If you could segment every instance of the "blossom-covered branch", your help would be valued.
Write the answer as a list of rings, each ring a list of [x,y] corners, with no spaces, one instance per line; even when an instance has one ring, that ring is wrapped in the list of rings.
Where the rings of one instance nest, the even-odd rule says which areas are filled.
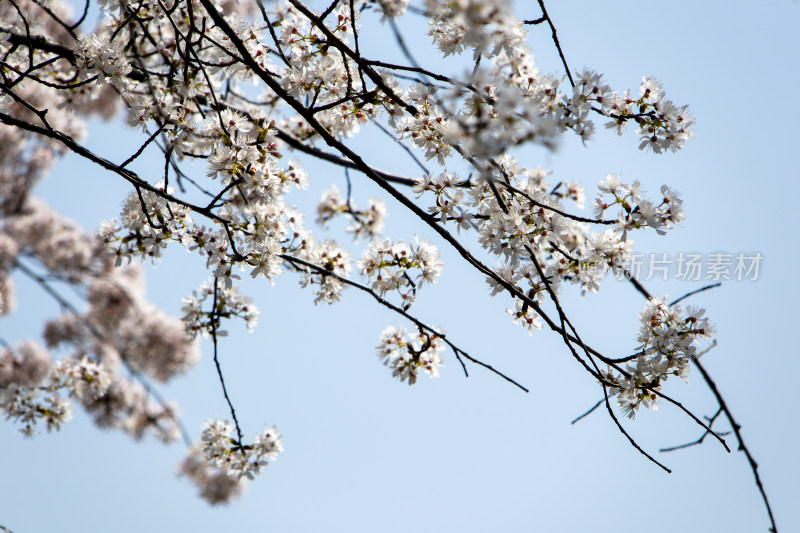
[[[100,368],[119,358],[131,369],[163,382],[195,363],[194,338],[211,338],[215,367],[232,421],[208,420],[180,471],[200,485],[203,497],[216,504],[228,500],[284,448],[277,428],[265,428],[248,444],[223,374],[217,337],[225,334],[224,321],[240,319],[252,330],[259,315],[240,273],[271,284],[288,270],[298,274],[300,286],[310,288],[315,304],[335,305],[351,286],[412,324],[415,332],[392,326],[377,334],[379,357],[396,378],[414,385],[421,373],[437,377],[448,345],[467,376],[466,359],[527,391],[518,381],[453,344],[441,330],[419,320],[409,311],[419,299],[435,295],[432,287],[444,272],[439,245],[455,250],[459,267],[482,274],[494,296],[504,296],[511,320],[532,334],[546,326],[560,337],[572,357],[602,389],[608,415],[634,448],[669,471],[641,447],[617,419],[615,407],[631,419],[643,407],[655,409],[659,398],[673,404],[727,448],[723,438],[663,389],[670,375],[688,379],[690,362],[715,333],[703,310],[654,297],[634,278],[631,283],[649,299],[639,316],[640,335],[603,355],[575,326],[560,296],[573,285],[583,294],[599,292],[604,278],[629,276],[634,237],[640,230],[665,235],[685,218],[681,196],[666,184],[649,197],[640,182],[602,170],[590,217],[579,213],[587,201],[584,186],[576,180],[550,183],[547,169],[524,163],[521,149],[532,144],[553,151],[565,135],[576,135],[585,145],[596,133],[596,118],[617,137],[635,123],[639,149],[658,154],[679,151],[692,136],[694,120],[687,106],[672,103],[658,79],[644,76],[637,90],[614,91],[597,70],[570,71],[553,21],[542,0],[530,19],[517,16],[508,0],[427,0],[419,13],[443,68],[425,68],[413,57],[395,21],[410,9],[407,0],[337,0],[319,14],[301,0],[262,2],[214,0],[106,0],[100,25],[87,33],[74,21],[65,3],[25,1],[0,3],[0,141],[7,147],[0,159],[0,314],[12,311],[12,273],[22,268],[19,257],[35,257],[49,273],[85,287],[90,309],[82,322],[64,318],[44,331],[50,345],[70,343],[85,357],[65,371],[28,344],[5,349],[0,383],[6,412],[26,425],[42,416],[54,428],[67,418],[57,391],[66,386],[91,412],[105,409],[100,425],[143,401],[140,393],[115,392]],[[77,233],[32,197],[31,187],[66,150],[92,162],[132,185],[118,217],[101,223],[96,237],[72,248],[45,244]],[[184,299],[181,327],[141,301],[141,281],[133,261],[159,261],[169,246],[182,247],[203,261],[212,278]],[[110,120],[120,109],[143,139],[119,164],[89,149],[83,140],[86,119],[97,114]],[[363,131],[379,131],[411,157],[412,168],[380,170],[348,140]],[[546,25],[568,76],[541,73],[528,46],[528,33]],[[389,60],[368,40],[367,24],[387,24],[408,66]],[[313,231],[286,194],[324,184]],[[306,158],[317,158],[345,171],[348,186],[345,196],[324,176],[308,176]],[[431,241],[385,223],[390,209],[402,209],[434,236]],[[349,220],[352,245],[341,243],[331,228],[340,217]],[[360,186],[369,181],[384,196],[356,202]],[[133,172],[153,152],[162,158],[157,166]],[[462,73],[451,58],[466,54],[471,69]],[[50,394],[50,406],[30,400],[38,389]]]

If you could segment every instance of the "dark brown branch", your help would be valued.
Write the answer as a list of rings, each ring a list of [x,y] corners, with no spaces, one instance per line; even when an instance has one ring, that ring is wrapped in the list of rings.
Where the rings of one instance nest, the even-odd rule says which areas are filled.
[[[545,204],[534,199],[531,196],[509,184],[503,181],[495,180],[505,188],[513,193],[523,197],[531,203],[539,207],[553,212],[570,219],[580,222],[602,225],[612,225],[617,223],[617,220],[611,220],[593,219],[571,214],[549,205]]]
[[[547,11],[543,0],[537,0],[543,13],[543,17],[547,22],[551,29],[553,40],[565,69],[568,78],[572,87],[575,87],[575,84],[562,49],[557,35],[557,31],[554,24]]]
[[[317,158],[346,168],[355,169],[359,169],[358,165],[350,160],[325,151],[303,142],[282,129],[277,129],[276,137],[295,149],[313,156]],[[388,182],[395,183],[409,187],[414,186],[415,180],[411,178],[394,174],[372,167],[370,167],[373,173]]]
[[[437,80],[455,85],[463,85],[463,84],[447,76],[441,75],[422,68],[417,66],[407,66],[383,62],[376,60],[365,60],[366,63],[370,65],[388,69],[389,70],[398,70],[418,73]]]
[[[547,17],[543,16],[541,17],[536,19],[530,20],[524,20],[523,22],[524,24],[533,25],[537,25],[542,23],[546,21]]]
[[[0,112],[0,122],[10,125],[60,141],[72,151],[85,158],[122,177],[133,185],[154,193],[165,199],[184,206],[211,219],[226,225],[230,222],[217,215],[210,210],[193,204],[187,201],[178,198],[146,182],[133,172],[122,168],[95,154],[76,142],[72,138],[53,128],[48,123],[48,128],[40,127],[15,118]]]
[[[731,412],[719,391],[716,384],[708,373],[698,359],[694,358],[692,360],[712,392],[730,424],[738,443],[738,450],[744,453],[754,476],[755,483],[761,495],[769,517],[770,523],[769,531],[773,533],[777,533],[777,528],[771,507],[758,471],[758,465],[754,458],[745,444],[741,432],[741,427],[734,419]]]
[[[231,413],[237,434],[238,440],[237,445],[244,446],[242,431],[233,405],[228,393],[218,356],[217,322],[220,320],[217,311],[218,289],[219,279],[214,277],[214,283],[212,309],[209,314],[210,325],[211,329],[211,335],[213,346],[213,359],[218,377],[222,388],[224,397]]]
[[[634,448],[668,473],[673,472],[642,449],[620,424],[609,402],[607,390],[605,385],[603,385],[603,389],[605,397],[605,403],[608,413],[615,422],[617,426]]]
[[[163,124],[146,140],[138,150],[122,163],[118,168],[123,169],[129,164],[139,157],[150,143],[164,130],[166,124]],[[165,188],[166,190],[166,183]]]

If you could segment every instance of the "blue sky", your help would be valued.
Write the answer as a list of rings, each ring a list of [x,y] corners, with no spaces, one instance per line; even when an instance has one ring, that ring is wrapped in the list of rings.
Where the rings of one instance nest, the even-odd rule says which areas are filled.
[[[273,288],[264,283],[244,286],[261,310],[260,326],[251,335],[231,325],[231,336],[221,343],[223,369],[245,431],[250,437],[265,424],[277,424],[287,448],[240,500],[224,507],[208,507],[174,471],[185,450],[95,429],[80,411],[60,432],[24,440],[8,422],[0,426],[0,523],[17,533],[47,531],[343,531],[614,531],[645,528],[651,532],[696,531],[767,531],[768,521],[743,454],[726,452],[716,443],[660,455],[657,449],[697,439],[700,429],[672,406],[641,413],[624,427],[674,471],[668,475],[639,455],[601,411],[573,426],[568,422],[599,400],[601,391],[551,332],[529,336],[503,313],[509,301],[491,297],[481,276],[462,267],[451,249],[389,201],[386,236],[409,240],[415,233],[437,242],[446,266],[438,285],[420,292],[415,315],[443,327],[459,346],[515,377],[532,390],[527,395],[473,365],[467,380],[449,352],[441,377],[409,387],[394,381],[375,355],[374,346],[383,327],[404,322],[352,290],[335,306],[313,306],[313,296],[286,273]],[[800,4],[786,0],[762,2],[673,2],[657,9],[637,3],[551,2],[549,9],[571,67],[598,69],[615,90],[636,89],[643,75],[656,75],[664,84],[668,99],[691,105],[697,120],[696,135],[679,153],[660,156],[639,152],[632,131],[618,139],[601,131],[586,148],[568,136],[554,154],[533,150],[520,156],[526,166],[544,165],[559,179],[582,181],[591,200],[595,185],[610,171],[641,182],[653,194],[665,183],[683,193],[687,220],[666,236],[634,234],[637,249],[646,253],[761,253],[764,258],[758,281],[732,281],[691,301],[706,308],[718,329],[719,345],[705,359],[757,460],[781,532],[799,524],[795,382],[799,369],[793,301],[797,300],[796,202],[800,194],[796,130],[800,117],[793,95],[800,82],[798,68]],[[47,201],[91,231],[102,218],[116,216],[127,185],[87,163],[68,156],[37,189]],[[606,352],[628,352],[634,345],[642,299],[629,285],[607,279],[600,293],[581,298],[577,291],[565,290],[565,306],[586,339]],[[197,436],[205,418],[228,415],[206,343],[199,367],[162,390],[180,403],[184,422]],[[149,298],[177,315],[181,299],[207,278],[201,261],[176,247],[148,275]],[[38,289],[18,279],[18,312],[0,321],[0,333],[7,341],[38,334],[41,323],[59,311]],[[91,129],[87,144],[120,160],[137,142],[133,131],[100,123]],[[312,189],[288,199],[308,211],[329,185],[346,186],[341,170],[308,160]],[[664,388],[698,414],[713,415],[716,405],[697,374],[688,386],[677,379]],[[401,173],[415,172],[407,159],[372,140],[355,138],[350,144],[366,151],[368,163]],[[563,72],[546,28],[531,29],[531,45],[544,72]],[[647,284],[655,292],[677,297],[705,283],[675,280]],[[378,190],[354,173],[354,198],[362,205]],[[436,66],[439,60],[425,53],[426,36],[408,38],[422,64]],[[366,42],[377,42],[383,30],[374,20]],[[520,16],[536,19],[539,10],[532,3]]]

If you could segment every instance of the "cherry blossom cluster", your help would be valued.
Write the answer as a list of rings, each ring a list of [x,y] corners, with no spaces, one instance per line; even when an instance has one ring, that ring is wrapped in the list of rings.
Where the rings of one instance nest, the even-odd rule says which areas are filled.
[[[43,335],[48,348],[68,354],[67,358],[51,363],[43,348],[18,350],[5,366],[3,409],[22,424],[24,433],[32,432],[37,413],[49,416],[47,427],[56,429],[68,418],[68,400],[59,395],[64,393],[80,402],[100,426],[119,428],[138,438],[150,431],[164,441],[174,440],[179,433],[174,407],[156,401],[137,379],[146,376],[159,381],[166,381],[194,365],[199,357],[197,349],[184,334],[181,324],[144,299],[144,283],[139,268],[116,269],[92,236],[85,233],[35,198],[27,198],[17,210],[5,212],[0,229],[0,270],[7,281],[7,273],[16,268],[22,268],[47,291],[56,291],[38,272],[48,273],[56,282],[80,288],[85,295],[86,311],[79,311],[62,298],[63,314],[45,324]],[[49,371],[47,377],[38,372],[39,381],[26,378],[25,365]],[[36,400],[39,394],[45,394],[43,401]]]
[[[441,165],[445,165],[447,158],[451,155],[454,138],[450,121],[451,113],[444,109],[434,97],[437,91],[436,87],[415,83],[404,92],[404,98],[416,106],[417,113],[413,115],[405,115],[400,119],[393,117],[392,124],[401,139],[409,138],[414,145],[424,151],[425,158],[429,160],[434,159]]]
[[[425,284],[435,284],[443,268],[438,251],[433,244],[425,240],[415,239],[412,245],[401,241],[393,242],[390,238],[383,241],[372,241],[358,262],[358,266],[362,274],[372,282],[371,288],[382,297],[391,291],[397,291],[402,299],[406,309],[412,305],[415,299],[417,290]]]
[[[472,215],[463,208],[465,197],[462,186],[466,181],[451,172],[444,172],[435,176],[426,173],[416,181],[413,190],[419,197],[427,191],[434,193],[435,199],[435,205],[429,207],[428,212],[437,217],[442,224],[452,219],[458,223],[457,228],[459,232],[463,228],[469,228]]]
[[[179,464],[178,474],[189,478],[199,490],[201,498],[213,505],[227,503],[242,494],[246,488],[247,477],[242,478],[225,467],[213,467],[206,458],[201,443],[197,443],[192,446],[184,460]]]
[[[198,333],[203,337],[207,338],[212,335],[221,336],[226,336],[227,332],[223,329],[221,320],[235,317],[243,319],[249,331],[253,330],[257,324],[259,313],[258,308],[253,304],[252,299],[240,293],[235,286],[227,287],[217,283],[215,288],[215,281],[208,281],[202,285],[188,297],[183,297],[182,318],[186,333],[194,339]],[[205,303],[210,303],[210,309],[204,309]]]
[[[495,56],[501,51],[512,52],[525,41],[526,34],[521,22],[513,12],[510,2],[503,0],[460,0],[454,1],[426,0],[427,17],[430,17],[428,33],[445,56],[461,53],[466,50],[473,50],[475,59],[483,55],[489,57]]]
[[[617,224],[625,237],[629,230],[650,227],[662,234],[682,221],[684,217],[683,210],[683,202],[677,193],[665,185],[661,187],[662,200],[659,204],[644,198],[640,183],[636,181],[632,184],[621,182],[619,175],[610,174],[598,185],[599,195],[592,205],[595,216],[602,217],[607,210],[615,206],[619,206],[618,220]]]
[[[400,381],[414,386],[421,371],[433,378],[439,377],[439,369],[443,363],[441,354],[445,348],[444,342],[436,335],[427,331],[419,330],[417,335],[409,335],[403,327],[388,326],[381,334],[376,348],[379,358],[383,364],[392,370],[392,375]]]
[[[525,328],[531,336],[535,330],[542,329],[544,325],[539,314],[527,301],[517,298],[515,301],[515,308],[506,308],[506,314],[512,317],[512,323]],[[519,273],[516,269],[501,268],[498,274],[504,277],[508,277],[507,281],[514,283],[520,282],[524,277],[528,283],[535,287],[529,290],[527,295],[534,298],[537,304],[543,303],[544,299],[545,284],[538,281],[535,275],[532,274],[533,267],[526,268],[524,265]]]
[[[118,40],[111,43],[108,35],[99,36],[94,34],[89,34],[84,38],[76,41],[74,47],[78,67],[84,71],[98,71],[97,84],[107,81],[118,87],[124,84],[128,80],[125,76],[131,72],[132,68],[130,62],[124,55],[122,42]]]
[[[579,241],[584,248],[584,231],[558,212],[560,206],[559,198],[547,191],[544,170],[540,168],[528,170],[507,155],[496,160],[496,171],[503,176],[502,182],[494,183],[495,177],[479,179],[464,188],[464,180],[446,172],[436,177],[424,176],[417,180],[414,190],[420,194],[433,192],[437,204],[428,210],[438,215],[441,223],[455,222],[459,231],[475,229],[479,234],[479,242],[488,251],[504,262],[494,271],[498,278],[517,287],[519,292],[540,301],[549,286],[556,291],[558,283],[569,276],[579,281],[578,262],[571,256],[567,259],[564,250],[580,253]],[[514,308],[506,310],[514,322],[528,328],[529,332],[542,327],[537,310],[519,298]],[[493,295],[503,292],[504,288],[494,277],[488,277]],[[544,281],[532,263],[534,259],[544,265],[547,275]]]
[[[103,223],[99,233],[100,240],[110,255],[114,255],[116,266],[122,265],[125,259],[129,261],[135,257],[146,258],[153,260],[160,257],[170,240],[183,234],[186,226],[192,222],[187,209],[174,203],[170,203],[161,196],[151,191],[138,191],[128,195],[124,204],[119,223],[116,218]],[[128,230],[127,234],[117,236],[124,228]]]
[[[690,306],[684,311],[680,305],[669,305],[666,299],[651,298],[640,313],[641,327],[637,340],[640,344],[633,364],[627,364],[625,372],[620,372],[609,369],[603,376],[612,393],[617,395],[620,408],[629,418],[633,418],[640,406],[657,408],[657,394],[663,384],[672,374],[688,381],[689,361],[697,355],[698,344],[702,341],[707,341],[715,334],[714,329],[705,315],[705,309]]]
[[[198,346],[187,337],[179,320],[168,316],[154,305],[144,300],[144,281],[139,268],[130,267],[123,269],[113,269],[114,276],[96,279],[89,283],[87,289],[88,310],[84,313],[68,312],[46,323],[43,335],[49,348],[72,351],[73,358],[86,357],[100,365],[108,373],[110,381],[103,395],[77,395],[83,406],[99,426],[117,428],[138,439],[149,433],[165,442],[175,441],[180,435],[176,405],[159,400],[148,391],[149,384],[145,379],[166,382],[192,368],[199,360]]]
[[[443,224],[456,223],[458,231],[476,229],[480,234],[480,244],[504,262],[494,271],[500,279],[513,286],[529,299],[516,298],[515,306],[506,310],[514,322],[528,329],[529,333],[544,326],[539,313],[530,300],[541,306],[548,291],[558,292],[560,284],[565,281],[580,285],[583,291],[596,292],[609,272],[624,274],[631,255],[633,241],[627,236],[629,230],[652,226],[659,233],[683,220],[681,199],[667,187],[661,188],[664,196],[661,204],[655,205],[642,197],[638,182],[633,185],[622,184],[616,176],[610,175],[600,185],[601,199],[595,202],[597,216],[601,216],[612,205],[620,205],[620,215],[614,226],[599,233],[587,229],[589,219],[580,219],[567,214],[560,200],[568,198],[577,204],[585,200],[584,192],[576,182],[550,187],[545,180],[546,172],[541,168],[527,170],[507,154],[497,159],[494,176],[465,185],[465,181],[450,173],[420,177],[413,190],[421,195],[430,192],[435,196],[435,205],[428,209]],[[496,278],[489,277],[493,296],[506,290]],[[614,194],[614,201],[603,204],[602,194]]]
[[[389,102],[384,94],[377,90],[368,91],[362,79],[351,75],[359,69],[348,57],[332,50],[330,39],[335,39],[344,45],[350,44],[354,23],[350,15],[360,16],[360,8],[351,8],[348,3],[342,3],[334,10],[335,22],[328,25],[330,34],[326,36],[315,23],[292,6],[279,6],[280,43],[290,51],[283,56],[288,60],[281,72],[281,85],[294,97],[319,110],[315,115],[315,119],[332,134],[339,136],[351,136],[358,132],[361,126],[378,116],[386,108],[394,111],[396,104]],[[298,137],[305,137],[316,133],[301,117],[283,121],[284,126],[293,130]],[[392,79],[386,79],[387,84],[394,85]]]
[[[289,246],[303,244],[305,231],[302,227],[302,217],[297,215],[295,210],[278,201],[259,206],[258,212],[264,218],[251,221],[244,220],[237,225],[241,230],[236,233],[236,239],[231,241],[231,233],[224,228],[211,229],[194,223],[186,207],[166,200],[161,196],[150,191],[138,191],[128,196],[120,218],[105,222],[101,227],[99,237],[119,264],[135,257],[157,259],[170,241],[180,243],[189,250],[199,252],[206,260],[206,265],[228,288],[232,287],[232,279],[241,279],[235,272],[249,267],[252,278],[262,276],[271,281],[281,272],[281,261],[278,256],[285,248],[280,245],[277,239],[285,239],[286,233],[291,232],[294,237]]]
[[[329,304],[339,301],[344,285],[340,279],[348,277],[353,262],[349,252],[336,242],[332,240],[326,240],[320,243],[314,243],[308,246],[299,256],[319,268],[302,267],[303,275],[300,284],[304,287],[311,285],[315,286],[313,293],[316,297],[313,303],[325,302]]]
[[[382,200],[370,197],[367,209],[361,210],[351,201],[345,200],[338,188],[334,185],[329,190],[325,191],[317,205],[317,223],[326,224],[339,215],[347,214],[352,218],[353,224],[346,230],[353,234],[355,243],[361,238],[373,239],[379,237],[383,228],[386,214],[386,205]]]
[[[18,253],[18,245],[14,239],[4,233],[0,233],[0,316],[9,314],[14,310],[15,304],[15,288],[10,274]]]
[[[227,421],[213,420],[206,420],[201,436],[202,450],[209,464],[242,478],[252,479],[268,464],[268,460],[274,461],[283,449],[281,437],[274,426],[267,428],[256,434],[251,444],[245,444],[233,437],[234,426]]]
[[[517,19],[509,16],[507,2],[465,2],[447,3],[447,9],[435,8],[431,12],[443,14],[445,22],[433,25],[430,33],[445,55],[462,53],[467,36],[475,34],[484,45],[474,44],[475,54],[491,57],[491,67],[477,67],[454,87],[449,99],[453,105],[442,105],[449,110],[439,121],[446,132],[444,139],[451,145],[461,144],[471,155],[486,157],[503,153],[508,147],[528,142],[538,142],[550,147],[555,146],[558,133],[570,129],[585,142],[593,136],[596,127],[591,117],[595,114],[611,118],[605,125],[621,135],[630,120],[637,122],[641,149],[659,153],[678,150],[693,134],[691,129],[695,122],[687,106],[678,106],[666,98],[662,84],[653,78],[643,77],[639,97],[633,98],[630,89],[621,96],[602,80],[602,75],[589,69],[578,73],[570,92],[562,92],[559,88],[561,81],[551,76],[541,75],[530,52],[525,45],[525,33]],[[470,19],[472,26],[460,25],[451,21],[461,18]],[[504,30],[495,31],[497,19],[505,21]],[[486,10],[494,21],[485,20],[481,15]]]
[[[696,121],[686,105],[679,107],[664,97],[663,85],[656,79],[644,75],[640,90],[639,98],[633,99],[628,91],[622,96],[614,93],[604,98],[602,102],[604,110],[613,119],[605,124],[607,128],[616,130],[620,134],[631,117],[639,126],[636,132],[640,137],[640,149],[644,150],[648,149],[658,154],[667,151],[675,152],[681,148],[685,141],[693,137],[692,128]],[[592,92],[597,88],[593,85]]]
[[[85,356],[79,360],[73,359],[62,359],[53,364],[51,356],[44,347],[33,341],[22,341],[13,348],[3,348],[0,352],[0,411],[4,412],[7,418],[21,425],[20,431],[28,437],[38,432],[36,428],[40,422],[45,424],[48,431],[57,430],[71,418],[72,410],[70,401],[60,395],[64,393],[85,402],[95,401],[105,395],[111,383],[110,373],[102,366]]]

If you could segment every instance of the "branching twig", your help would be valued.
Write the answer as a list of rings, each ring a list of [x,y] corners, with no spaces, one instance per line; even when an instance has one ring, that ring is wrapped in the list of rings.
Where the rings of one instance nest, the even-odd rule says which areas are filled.
[[[288,254],[281,254],[281,258],[294,265],[300,270],[311,269],[324,276],[328,276],[368,294],[380,304],[412,322],[419,328],[441,338],[454,352],[459,360],[461,356],[497,375],[516,386],[525,392],[530,392],[527,388],[492,366],[473,357],[450,341],[445,334],[435,329],[413,316],[407,311],[383,298],[370,288],[347,278],[336,274],[322,267]],[[466,367],[463,368],[466,374]]]
[[[706,430],[697,440],[687,443],[670,447],[660,449],[659,452],[665,453],[701,444],[705,439],[705,437],[709,435],[712,431]],[[718,416],[722,413],[722,409],[718,408],[717,412],[711,417],[705,417],[708,421],[709,428],[711,427]],[[719,435],[726,435],[731,432],[725,432],[723,433],[719,433]]]
[[[777,533],[777,528],[770,504],[764,487],[758,472],[758,465],[754,458],[745,444],[741,432],[741,427],[735,420],[724,399],[719,391],[715,382],[697,358],[692,358],[693,361],[718,402],[720,408],[728,420],[730,424],[738,443],[738,450],[744,453],[754,476],[755,483],[762,498],[768,514],[770,522],[770,532]]]

